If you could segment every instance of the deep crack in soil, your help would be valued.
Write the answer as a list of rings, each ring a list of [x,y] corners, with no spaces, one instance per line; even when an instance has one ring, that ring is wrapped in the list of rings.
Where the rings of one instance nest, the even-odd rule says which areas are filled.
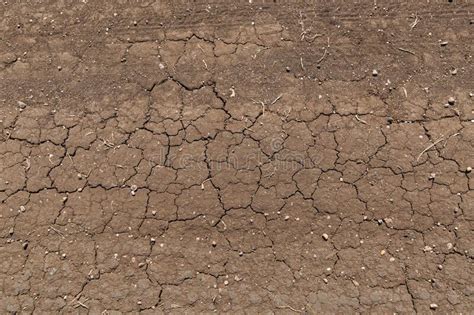
[[[118,3],[99,1],[6,0],[0,6],[0,267],[0,313],[89,313],[93,314],[144,313],[318,314],[325,313],[471,313],[474,308],[474,80],[474,2],[460,0],[417,3],[413,1],[235,1],[122,1]]]

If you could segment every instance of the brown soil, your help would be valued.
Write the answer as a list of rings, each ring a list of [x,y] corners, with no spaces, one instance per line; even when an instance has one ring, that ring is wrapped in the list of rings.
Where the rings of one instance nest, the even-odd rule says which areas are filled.
[[[309,313],[470,313],[474,308],[474,143],[474,4],[470,1],[331,1],[172,1],[92,1],[6,0],[1,3],[0,40],[0,313],[86,313],[97,314],[138,313]]]

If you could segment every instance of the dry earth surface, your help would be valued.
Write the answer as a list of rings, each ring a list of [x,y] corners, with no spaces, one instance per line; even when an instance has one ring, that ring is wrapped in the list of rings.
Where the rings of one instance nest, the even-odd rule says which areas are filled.
[[[4,0],[0,7],[0,314],[33,313],[117,314],[122,313],[274,313],[278,314],[363,313],[471,313],[474,308],[474,64],[474,3],[470,1],[244,1],[76,1]]]

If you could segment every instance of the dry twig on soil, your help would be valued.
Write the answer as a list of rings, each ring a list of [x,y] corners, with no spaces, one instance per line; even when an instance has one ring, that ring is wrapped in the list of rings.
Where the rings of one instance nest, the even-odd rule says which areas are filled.
[[[400,47],[397,49],[403,52],[410,53],[408,54],[416,55],[413,51]]]
[[[364,124],[368,124],[367,123],[366,121],[361,119],[362,118],[358,118],[360,117],[356,114],[355,116],[356,120]]]
[[[411,23],[410,27],[410,31],[414,29],[419,22],[420,20],[416,12],[415,15],[415,19],[413,23]]]
[[[416,161],[420,161],[419,160],[423,154],[429,150],[444,139],[444,136],[441,136],[440,138],[433,143],[431,144],[422,151],[418,156],[416,160]]]
[[[299,313],[304,313],[304,311],[298,310],[288,305],[284,305],[278,306],[279,305],[275,306],[280,309],[288,309],[294,312]]]

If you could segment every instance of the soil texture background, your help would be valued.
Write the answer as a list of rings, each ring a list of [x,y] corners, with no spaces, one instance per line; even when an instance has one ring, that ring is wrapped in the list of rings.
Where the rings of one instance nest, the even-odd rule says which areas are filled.
[[[132,313],[157,314],[207,313],[290,314],[361,313],[384,314],[471,313],[474,308],[474,69],[474,3],[470,1],[190,1],[78,1],[4,0],[0,5],[0,280],[0,314],[109,314]]]

